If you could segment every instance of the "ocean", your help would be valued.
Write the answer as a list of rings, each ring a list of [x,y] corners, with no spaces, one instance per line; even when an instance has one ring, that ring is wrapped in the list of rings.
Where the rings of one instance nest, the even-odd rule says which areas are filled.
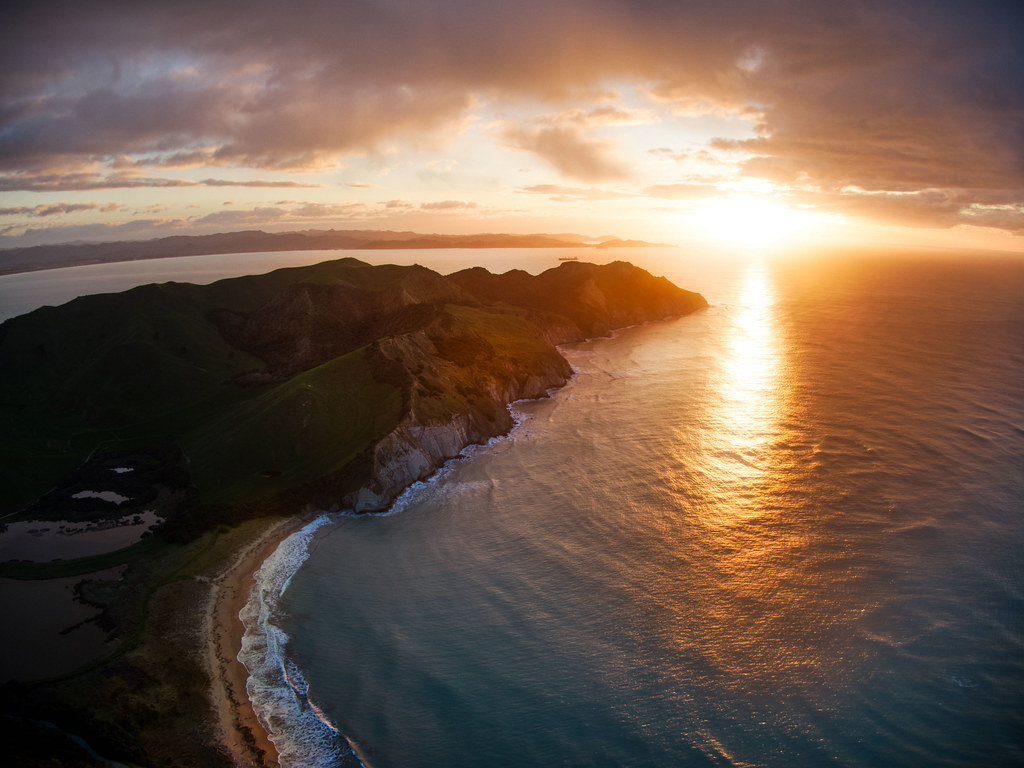
[[[509,436],[469,449],[430,480],[410,488],[387,515],[326,515],[285,542],[263,568],[244,618],[248,627],[242,658],[253,673],[248,689],[287,766],[359,765],[375,768],[545,766],[735,766],[966,767],[1024,765],[1024,258],[983,254],[728,256],[675,249],[580,252],[581,258],[627,259],[707,297],[712,306],[689,317],[637,327],[564,349],[577,375],[547,399],[515,404],[518,425]],[[536,272],[558,263],[554,251],[274,253],[275,264],[352,255],[377,263],[421,263],[444,272],[475,264]],[[246,256],[161,260],[175,279],[200,281],[248,271]],[[61,270],[51,285],[74,292],[78,273]],[[127,280],[139,263],[104,266]],[[29,275],[0,279],[20,295]]]
[[[412,487],[387,515],[322,517],[266,563],[247,617],[251,694],[288,766],[359,764],[374,768],[544,766],[1001,766],[1024,762],[1024,260],[980,255],[704,259],[678,251],[650,249],[631,260],[709,298],[710,308],[688,317],[636,327],[565,349],[577,376],[547,399],[514,405],[519,424],[509,436],[467,451],[431,480]]]

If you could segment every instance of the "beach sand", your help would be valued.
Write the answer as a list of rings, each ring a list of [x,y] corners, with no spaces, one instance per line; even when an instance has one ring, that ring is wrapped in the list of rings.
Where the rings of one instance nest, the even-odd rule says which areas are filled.
[[[206,663],[212,681],[211,698],[217,716],[223,746],[239,766],[278,766],[278,755],[265,730],[257,718],[246,693],[247,670],[237,659],[244,630],[239,614],[249,598],[254,582],[253,575],[286,537],[302,528],[310,520],[303,516],[275,522],[238,551],[225,569],[213,581],[206,613],[208,642]]]

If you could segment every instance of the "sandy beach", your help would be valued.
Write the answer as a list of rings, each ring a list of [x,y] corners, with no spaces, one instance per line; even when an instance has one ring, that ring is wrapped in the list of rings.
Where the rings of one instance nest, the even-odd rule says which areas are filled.
[[[240,550],[222,573],[213,581],[206,613],[208,643],[206,663],[212,680],[210,695],[216,713],[223,746],[238,766],[264,766],[274,768],[278,766],[278,754],[255,713],[246,693],[247,670],[237,659],[244,630],[239,614],[249,598],[254,582],[253,575],[286,537],[302,528],[309,520],[303,516],[282,520],[273,524]]]

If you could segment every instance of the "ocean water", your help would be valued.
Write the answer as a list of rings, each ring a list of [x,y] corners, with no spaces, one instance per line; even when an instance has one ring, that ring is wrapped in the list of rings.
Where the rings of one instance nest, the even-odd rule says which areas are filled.
[[[431,481],[412,487],[388,515],[323,517],[290,551],[287,566],[268,566],[263,596],[274,604],[252,631],[268,626],[287,646],[262,658],[268,675],[250,690],[291,765],[355,764],[348,745],[373,768],[432,766],[1003,766],[1024,762],[1024,262],[986,258],[739,259],[709,263],[674,252],[648,253],[645,266],[707,296],[713,306],[691,317],[629,329],[566,349],[578,375],[549,399],[516,405],[521,422],[509,437],[469,451]],[[281,683],[282,660],[291,685]]]
[[[705,295],[713,306],[691,317],[634,328],[565,349],[578,375],[546,400],[515,405],[520,424],[509,437],[469,450],[429,482],[414,486],[386,516],[325,516],[286,542],[264,566],[244,617],[250,693],[288,765],[443,766],[1007,766],[1024,764],[1024,262],[982,254],[774,257],[732,256],[668,249],[580,252],[599,262],[622,257]],[[77,295],[160,279],[203,281],[254,271],[251,254],[125,263],[0,278],[0,314],[6,316]],[[421,263],[445,272],[476,264],[536,272],[557,264],[555,251],[268,253],[261,269],[352,254],[372,263]]]

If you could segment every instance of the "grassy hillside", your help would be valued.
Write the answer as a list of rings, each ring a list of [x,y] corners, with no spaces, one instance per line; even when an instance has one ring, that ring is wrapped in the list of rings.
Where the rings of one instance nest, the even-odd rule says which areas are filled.
[[[120,454],[143,451],[176,464],[189,493],[164,494],[174,505],[205,510],[286,496],[291,505],[302,499],[294,493],[316,486],[351,489],[356,458],[365,474],[368,452],[405,417],[443,423],[469,413],[485,434],[508,428],[501,399],[522,391],[540,372],[568,376],[568,368],[548,340],[580,338],[614,327],[698,309],[703,300],[628,264],[596,265],[572,262],[535,277],[518,271],[496,276],[476,268],[446,278],[420,266],[371,266],[351,258],[198,285],[179,283],[146,285],[122,293],[82,297],[60,307],[46,307],[0,324],[0,454],[5,492],[0,499],[0,515],[25,509],[50,490],[47,504],[60,506],[60,494],[96,477],[97,456],[108,464]]]
[[[317,265],[221,281],[209,286],[174,283],[143,286],[123,293],[82,297],[60,307],[46,307],[0,324],[0,446],[5,492],[0,500],[0,514],[17,510],[62,480],[96,450],[116,451],[167,443],[188,445],[189,465],[202,492],[215,487],[210,474],[246,463],[242,456],[260,456],[256,446],[288,442],[293,464],[324,447],[324,432],[332,429],[350,436],[339,440],[343,456],[363,447],[392,426],[397,417],[393,388],[365,384],[370,376],[365,359],[358,357],[306,373],[294,381],[240,385],[239,378],[267,371],[267,361],[229,342],[212,318],[215,312],[252,313],[295,286],[344,285],[373,299],[375,294],[425,291],[420,284],[443,279],[419,267],[371,267],[355,260],[344,259]],[[293,422],[302,424],[304,408],[320,434],[296,449]],[[290,474],[264,484],[268,492],[284,486]],[[376,414],[368,421],[362,412],[351,426],[344,421],[359,409]],[[221,489],[208,493],[209,500],[223,500],[227,494]],[[310,469],[294,475],[295,482],[307,480]]]
[[[614,327],[694,311],[704,300],[631,266],[570,263],[539,276],[472,270],[446,278],[421,267],[374,266],[344,259],[198,286],[178,283],[143,286],[124,293],[80,298],[58,308],[44,308],[0,325],[0,514],[15,513],[25,519],[92,520],[156,509],[167,519],[157,534],[114,552],[44,563],[11,561],[0,564],[0,576],[16,579],[83,577],[81,596],[103,611],[100,620],[112,641],[102,658],[64,678],[0,686],[0,712],[45,720],[84,735],[101,753],[128,765],[225,767],[230,761],[214,747],[206,692],[210,682],[196,651],[205,639],[187,630],[212,578],[239,547],[281,515],[360,502],[366,509],[384,508],[397,491],[473,440],[482,441],[511,427],[507,401],[537,396],[565,381],[572,369],[553,345]],[[52,733],[10,735],[16,761],[55,758]],[[83,490],[112,490],[132,500],[118,504],[74,499]],[[96,572],[124,565],[116,577]]]
[[[238,401],[184,434],[180,439],[191,475],[202,497],[210,502],[245,501],[308,483],[324,475],[337,472],[361,452],[392,430],[401,416],[402,393],[395,386],[375,380],[365,350],[358,350],[306,371],[285,382]]]

